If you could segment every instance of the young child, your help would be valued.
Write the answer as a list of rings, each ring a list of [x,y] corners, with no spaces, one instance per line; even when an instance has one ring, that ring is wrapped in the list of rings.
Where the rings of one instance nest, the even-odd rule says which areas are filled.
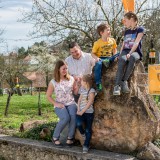
[[[93,46],[92,51],[92,55],[96,62],[94,69],[94,75],[97,88],[98,91],[101,91],[102,89],[101,75],[102,67],[102,62],[108,69],[109,63],[114,61],[117,56],[118,58],[117,49],[117,45],[115,39],[110,37],[111,35],[111,30],[109,25],[105,24],[101,24],[97,27],[97,31],[101,38],[96,41]]]
[[[81,83],[82,87],[79,100],[78,101],[78,107],[77,112],[76,125],[85,141],[83,147],[83,153],[88,153],[90,141],[92,134],[92,124],[94,115],[93,114],[94,110],[93,108],[93,104],[96,92],[95,91],[92,87],[92,77],[89,75],[84,75],[82,78]],[[85,126],[85,128],[83,128],[83,123]]]
[[[116,75],[114,91],[113,90],[113,95],[119,95],[121,94],[121,90],[125,93],[129,93],[130,91],[128,87],[128,82],[127,82],[132,72],[136,61],[141,59],[142,57],[142,52],[141,48],[142,44],[142,38],[144,34],[144,30],[143,28],[138,26],[138,18],[135,13],[131,12],[129,12],[124,15],[124,24],[127,29],[124,34],[124,41],[121,48],[118,64],[118,67]]]

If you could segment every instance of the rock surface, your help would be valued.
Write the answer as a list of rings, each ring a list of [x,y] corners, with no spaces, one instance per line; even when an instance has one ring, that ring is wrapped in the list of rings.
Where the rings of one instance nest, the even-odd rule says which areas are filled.
[[[93,133],[91,143],[92,147],[99,149],[107,150],[112,151],[124,153],[128,153],[137,150],[146,144],[147,142],[152,141],[158,137],[160,132],[159,124],[160,120],[160,112],[153,99],[148,93],[147,82],[147,77],[148,77],[146,73],[144,73],[144,65],[140,62],[136,64],[136,65],[129,82],[130,94],[123,94],[119,96],[113,96],[114,81],[117,68],[116,64],[112,65],[108,70],[103,72],[103,88],[103,92],[98,94],[94,105],[95,115],[92,129]]]
[[[139,158],[137,159],[144,160],[160,160],[160,149],[152,143],[150,142],[148,142],[140,151],[137,156]]]
[[[132,156],[116,153],[91,149],[88,154],[82,154],[82,147],[74,147],[70,148],[66,147],[61,148],[57,148],[50,142],[39,141],[28,139],[17,138],[3,135],[0,135],[0,160],[2,156],[6,160],[136,160],[138,159]]]

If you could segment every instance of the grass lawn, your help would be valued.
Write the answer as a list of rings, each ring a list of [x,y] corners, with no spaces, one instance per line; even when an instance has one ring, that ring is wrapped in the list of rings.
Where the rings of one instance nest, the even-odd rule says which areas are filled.
[[[54,110],[52,105],[47,101],[45,94],[41,94],[41,106],[42,116],[38,116],[38,94],[36,95],[30,96],[32,95],[27,95],[19,96],[14,94],[11,98],[10,104],[8,112],[8,116],[6,118],[4,115],[5,108],[7,100],[7,96],[8,95],[0,96],[0,128],[12,130],[18,131],[21,123],[28,121],[37,120],[45,120],[49,123],[50,122],[56,122],[58,119],[53,110]]]

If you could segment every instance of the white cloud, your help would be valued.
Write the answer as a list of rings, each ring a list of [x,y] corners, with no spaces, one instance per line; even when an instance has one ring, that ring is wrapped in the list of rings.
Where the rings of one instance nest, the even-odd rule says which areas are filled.
[[[31,38],[28,37],[29,32],[31,32],[33,27],[32,24],[18,22],[18,20],[22,18],[22,11],[28,12],[31,11],[32,5],[32,0],[1,0],[0,3],[1,8],[0,9],[0,28],[5,28],[5,32],[3,35],[3,37],[7,44],[8,44],[9,50],[12,50],[15,46],[19,47],[23,46],[26,48],[34,43],[37,40],[33,40],[27,41]],[[5,51],[5,47],[1,47],[2,45],[0,44],[0,51],[1,53],[4,49]],[[4,45],[6,45],[5,43]]]

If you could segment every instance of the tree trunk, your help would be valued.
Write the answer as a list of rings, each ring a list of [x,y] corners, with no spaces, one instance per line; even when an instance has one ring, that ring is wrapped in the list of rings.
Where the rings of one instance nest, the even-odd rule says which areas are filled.
[[[11,98],[12,94],[13,96],[13,91],[11,90],[10,92],[8,89],[8,95],[7,102],[4,115],[7,116],[8,115],[8,111]]]
[[[32,88],[32,80],[31,83],[31,95],[33,95]]]
[[[48,88],[49,82],[48,70],[46,73],[46,85]]]
[[[3,95],[3,93],[2,82],[0,82],[0,95],[4,96]]]
[[[17,89],[17,94],[20,96],[22,96],[22,93],[19,87]]]
[[[38,97],[38,115],[42,116],[41,115],[41,101],[40,92],[40,88],[39,86]]]

